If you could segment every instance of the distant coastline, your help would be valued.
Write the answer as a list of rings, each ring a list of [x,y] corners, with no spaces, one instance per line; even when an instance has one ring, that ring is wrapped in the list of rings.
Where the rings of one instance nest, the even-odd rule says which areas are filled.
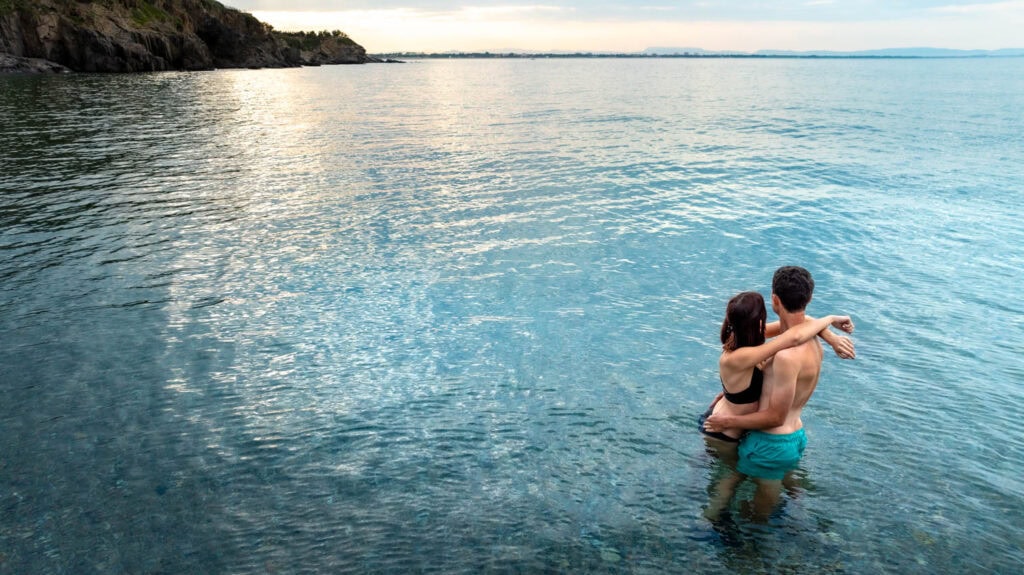
[[[394,58],[409,59],[571,59],[590,58],[633,59],[684,59],[688,58],[739,59],[932,59],[1013,58],[1024,57],[1024,49],[980,50],[957,50],[926,48],[909,49],[889,49],[847,52],[825,51],[809,51],[805,52],[764,50],[756,52],[720,51],[710,51],[699,49],[649,49],[642,52],[590,52],[586,51],[564,52],[501,51],[447,52],[396,52],[371,54],[371,57],[382,59]]]

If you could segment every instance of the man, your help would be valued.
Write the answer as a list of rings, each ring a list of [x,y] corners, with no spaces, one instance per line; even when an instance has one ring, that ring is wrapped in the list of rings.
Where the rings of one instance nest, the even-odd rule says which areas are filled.
[[[754,477],[758,485],[754,499],[755,516],[766,518],[774,508],[781,494],[782,482],[788,472],[796,468],[807,444],[801,417],[802,410],[816,388],[822,366],[823,350],[818,340],[814,339],[800,345],[780,351],[767,364],[758,411],[744,415],[715,414],[707,418],[704,428],[712,433],[727,428],[738,428],[750,430],[742,439],[739,446],[737,469],[740,473]],[[806,321],[805,310],[813,295],[814,281],[807,269],[787,265],[775,271],[772,283],[772,309],[780,317],[780,328],[782,332]]]

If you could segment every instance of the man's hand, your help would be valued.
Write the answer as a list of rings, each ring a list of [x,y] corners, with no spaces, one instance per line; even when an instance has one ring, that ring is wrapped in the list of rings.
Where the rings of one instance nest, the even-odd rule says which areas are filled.
[[[830,343],[836,355],[842,359],[855,359],[856,356],[854,343],[850,338],[843,336],[835,336]]]
[[[732,416],[725,414],[719,413],[717,414],[713,414],[706,419],[704,423],[704,430],[711,432],[721,432],[725,429],[732,427],[730,424],[730,419]]]
[[[853,333],[854,329],[854,324],[849,316],[836,316],[833,320],[831,325],[837,329],[841,330],[847,333]]]

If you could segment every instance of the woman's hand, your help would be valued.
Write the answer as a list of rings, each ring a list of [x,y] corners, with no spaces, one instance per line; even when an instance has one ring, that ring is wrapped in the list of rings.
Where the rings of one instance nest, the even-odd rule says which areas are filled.
[[[832,320],[831,325],[837,329],[841,330],[847,333],[853,333],[854,329],[854,324],[849,316],[832,316]]]

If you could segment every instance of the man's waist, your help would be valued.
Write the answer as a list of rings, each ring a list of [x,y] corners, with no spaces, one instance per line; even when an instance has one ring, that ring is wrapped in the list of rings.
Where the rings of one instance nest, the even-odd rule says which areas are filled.
[[[778,432],[766,430],[752,430],[748,433],[752,435],[755,434],[768,441],[786,441],[795,436],[805,435],[804,429],[801,426],[799,429],[789,432]]]

